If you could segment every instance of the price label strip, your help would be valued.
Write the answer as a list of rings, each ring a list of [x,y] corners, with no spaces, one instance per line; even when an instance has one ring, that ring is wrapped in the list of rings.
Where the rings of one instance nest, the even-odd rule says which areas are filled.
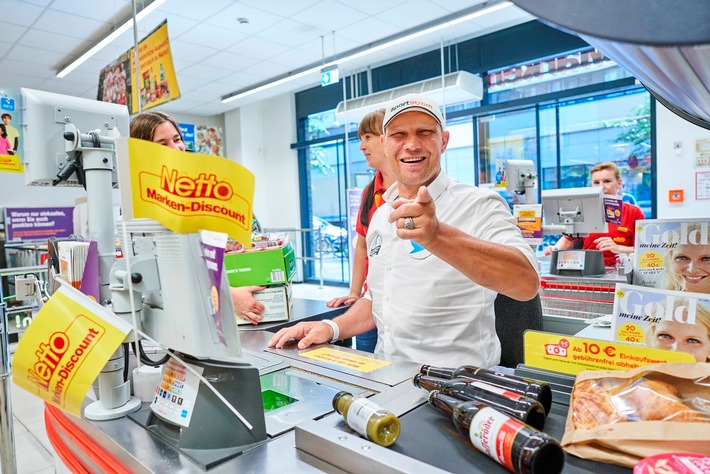
[[[628,370],[644,365],[671,362],[695,362],[695,358],[690,354],[621,343],[582,338],[571,336],[527,330],[524,335],[524,351],[525,365],[532,367],[558,372],[571,375],[576,375],[585,370]]]

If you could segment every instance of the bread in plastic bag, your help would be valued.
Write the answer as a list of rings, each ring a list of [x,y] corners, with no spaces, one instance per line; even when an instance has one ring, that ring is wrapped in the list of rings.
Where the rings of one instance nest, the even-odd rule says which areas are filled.
[[[682,450],[710,454],[710,363],[666,363],[639,367],[628,371],[586,371],[578,374],[572,393],[562,446],[570,453],[583,458],[613,463],[631,467],[642,458],[662,452]]]

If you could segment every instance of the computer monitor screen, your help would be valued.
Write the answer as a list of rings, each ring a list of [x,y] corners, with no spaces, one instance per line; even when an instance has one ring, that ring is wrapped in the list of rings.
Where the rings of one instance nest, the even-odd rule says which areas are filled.
[[[21,88],[23,103],[22,130],[24,147],[23,158],[26,185],[52,186],[58,174],[71,159],[66,149],[67,141],[64,137],[65,125],[72,124],[84,135],[92,131],[98,131],[99,136],[109,136],[114,128],[122,136],[129,137],[129,116],[127,106],[30,89]],[[77,175],[73,174],[66,180],[55,184],[59,186],[80,186]]]
[[[586,187],[584,188],[571,188],[542,191],[543,217],[546,224],[566,227],[563,233],[582,235],[593,233],[603,233],[608,231],[605,214],[603,187]]]

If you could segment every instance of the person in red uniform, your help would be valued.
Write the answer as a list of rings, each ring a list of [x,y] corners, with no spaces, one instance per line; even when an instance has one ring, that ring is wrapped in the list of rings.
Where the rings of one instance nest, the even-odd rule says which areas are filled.
[[[583,239],[583,249],[599,250],[603,251],[605,266],[614,267],[617,262],[617,253],[630,254],[634,252],[635,229],[636,221],[645,218],[641,208],[623,201],[622,206],[621,225],[608,223],[608,233],[592,233]],[[617,166],[610,162],[604,162],[596,165],[590,171],[593,187],[603,186],[605,195],[617,196],[622,186],[622,180]],[[550,255],[553,250],[567,250],[573,247],[575,240],[571,236],[563,235],[554,246],[545,248],[544,255]]]
[[[382,126],[385,110],[380,109],[366,115],[360,123],[358,133],[360,140],[360,149],[364,154],[369,166],[376,170],[375,177],[364,189],[356,226],[356,230],[358,234],[354,253],[351,286],[349,295],[334,298],[327,302],[327,307],[351,306],[363,295],[367,288],[366,283],[368,268],[367,249],[365,240],[370,221],[375,211],[383,202],[382,195],[395,180],[394,175],[384,153],[384,146],[380,138],[382,134]],[[356,349],[373,353],[377,342],[377,331],[374,329],[356,337]]]

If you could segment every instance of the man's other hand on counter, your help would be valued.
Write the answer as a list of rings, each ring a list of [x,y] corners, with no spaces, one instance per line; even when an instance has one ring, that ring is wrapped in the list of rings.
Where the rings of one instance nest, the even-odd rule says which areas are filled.
[[[272,337],[268,343],[268,347],[283,348],[287,343],[293,339],[298,340],[298,349],[304,349],[313,344],[319,344],[329,342],[333,339],[334,331],[329,324],[322,321],[316,322],[302,322],[290,327],[284,328],[280,330]]]

